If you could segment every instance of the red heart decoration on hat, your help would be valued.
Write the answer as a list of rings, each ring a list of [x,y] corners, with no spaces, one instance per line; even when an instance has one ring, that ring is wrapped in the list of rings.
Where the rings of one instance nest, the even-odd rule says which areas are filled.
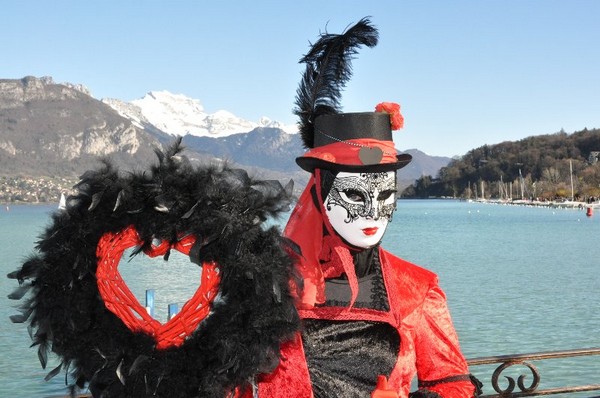
[[[377,147],[361,147],[359,151],[359,158],[363,165],[370,165],[379,164],[383,157],[383,150]]]
[[[97,248],[98,265],[96,273],[98,288],[101,296],[107,309],[120,318],[129,329],[136,332],[142,332],[153,337],[157,343],[157,349],[163,349],[173,346],[180,346],[188,336],[192,334],[202,320],[209,314],[212,303],[218,292],[220,280],[218,266],[214,263],[203,263],[201,281],[194,295],[186,302],[175,316],[163,324],[151,317],[130,290],[117,269],[124,250],[132,247],[141,246],[143,242],[132,225],[117,233],[105,233],[99,241]],[[173,245],[168,242],[164,241],[158,246],[153,246],[145,252],[148,256],[154,257],[165,254],[169,249],[175,249],[187,255],[195,242],[196,237],[188,234]]]

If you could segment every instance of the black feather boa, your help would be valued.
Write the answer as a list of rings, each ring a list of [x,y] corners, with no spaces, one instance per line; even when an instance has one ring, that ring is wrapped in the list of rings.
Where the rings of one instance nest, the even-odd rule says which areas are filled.
[[[61,365],[49,373],[49,378],[64,369],[72,375],[71,395],[88,385],[94,397],[227,397],[238,387],[247,388],[256,374],[270,371],[277,365],[280,343],[293,335],[300,325],[289,287],[293,264],[287,253],[289,246],[276,227],[265,228],[263,221],[288,209],[291,198],[291,184],[283,188],[278,182],[253,180],[244,171],[221,166],[192,167],[181,154],[180,140],[164,153],[157,151],[159,163],[145,172],[122,174],[107,161],[99,170],[86,172],[76,187],[78,193],[69,197],[66,211],[56,211],[37,246],[37,253],[8,277],[18,279],[21,286],[11,297],[19,300],[28,289],[21,315],[11,317],[14,322],[28,322],[43,367],[49,351],[56,353],[62,361]],[[120,231],[130,225],[134,226],[146,247],[156,238],[173,242],[182,234],[194,234],[203,243],[199,251],[200,261],[216,261],[220,270],[219,300],[214,302],[211,313],[184,342],[181,346],[158,350],[151,336],[129,330],[119,318],[107,309],[99,294],[96,278],[97,261],[96,247],[103,233]]]

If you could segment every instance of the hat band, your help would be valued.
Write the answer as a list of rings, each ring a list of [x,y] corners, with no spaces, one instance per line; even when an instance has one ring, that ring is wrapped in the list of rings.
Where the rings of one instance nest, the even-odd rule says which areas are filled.
[[[312,149],[305,154],[304,157],[319,159],[327,162],[344,165],[371,165],[393,163],[397,163],[397,153],[393,141],[383,141],[365,138],[360,139],[356,139],[341,141],[317,147]]]

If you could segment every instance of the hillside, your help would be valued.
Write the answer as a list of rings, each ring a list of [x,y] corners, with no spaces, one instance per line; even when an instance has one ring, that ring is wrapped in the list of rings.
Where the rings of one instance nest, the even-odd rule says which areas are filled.
[[[582,199],[600,196],[600,129],[586,129],[570,134],[564,132],[530,137],[514,142],[509,141],[494,145],[486,145],[472,150],[460,158],[453,160],[436,175],[423,176],[410,188],[405,191],[405,195],[418,197],[441,196],[462,197],[467,198],[482,194],[486,197],[505,198],[509,197],[550,199],[578,197]]]
[[[265,117],[258,122],[247,122],[223,110],[208,115],[197,100],[166,92],[150,93],[144,99],[127,103],[117,100],[96,100],[82,85],[58,84],[48,77],[38,78],[29,76],[21,79],[0,79],[0,202],[23,201],[27,202],[56,201],[62,191],[68,191],[78,177],[87,170],[98,167],[100,158],[108,158],[123,170],[140,170],[156,162],[155,150],[174,141],[176,136],[185,131],[190,133],[183,135],[186,156],[193,162],[227,162],[236,167],[240,167],[261,178],[283,180],[294,179],[297,191],[302,189],[308,179],[308,174],[298,168],[293,159],[305,152],[297,134],[289,134],[290,126],[284,126]],[[399,173],[399,182],[401,189],[409,185],[422,175],[435,172],[450,162],[449,158],[429,156],[415,149],[406,151],[414,156],[413,162]]]
[[[175,95],[165,91],[148,93],[141,99],[126,103],[116,100],[103,100],[120,114],[137,124],[157,133],[158,137],[164,142],[161,133],[165,136],[182,135],[184,143],[190,151],[232,161],[246,168],[258,168],[274,175],[287,174],[297,182],[297,186],[303,186],[309,176],[299,169],[294,160],[303,153],[304,149],[297,133],[297,126],[286,126],[265,116],[256,122],[242,120],[229,112],[221,110],[211,114],[207,113],[200,101],[181,95]],[[423,175],[434,174],[451,160],[446,157],[432,157],[416,149],[406,151],[413,156],[413,162],[398,174],[399,184],[402,189],[408,186]]]
[[[56,84],[49,78],[26,77],[19,80],[0,80],[0,155],[1,175],[48,176],[76,177],[84,171],[97,165],[99,157],[110,155],[119,165],[131,169],[141,162],[151,161],[154,157],[153,148],[160,145],[156,138],[145,131],[133,125],[131,121],[115,113],[110,107],[95,99],[79,88]]]

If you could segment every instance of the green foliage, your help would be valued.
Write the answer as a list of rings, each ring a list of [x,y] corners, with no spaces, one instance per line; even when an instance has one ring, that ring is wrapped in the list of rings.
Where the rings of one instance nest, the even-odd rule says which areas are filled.
[[[573,173],[573,189],[576,197],[600,196],[600,162],[590,162],[590,153],[600,150],[600,129],[586,129],[569,135],[563,131],[555,134],[535,136],[516,141],[509,141],[493,145],[485,145],[467,152],[464,156],[454,159],[445,167],[441,169],[435,179],[430,176],[423,176],[403,192],[403,197],[421,197],[442,196],[474,198],[476,190],[480,198],[482,193],[481,186],[487,187],[483,191],[486,198],[492,197],[501,198],[538,197],[552,199],[558,196],[571,197],[571,164]]]

